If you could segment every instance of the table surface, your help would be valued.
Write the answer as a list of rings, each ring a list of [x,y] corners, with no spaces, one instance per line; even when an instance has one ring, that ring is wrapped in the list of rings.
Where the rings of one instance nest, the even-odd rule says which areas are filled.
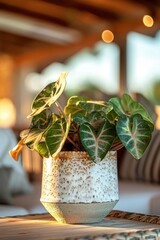
[[[120,239],[160,239],[160,216],[150,215],[145,215],[141,214],[118,211],[112,211],[103,221],[99,223],[85,224],[62,224],[55,221],[51,215],[47,214],[26,215],[24,216],[8,217],[0,218],[0,239],[7,240],[17,240],[21,239],[26,240],[30,240],[34,239],[45,240],[51,239],[56,240],[60,240],[64,239],[69,240],[91,240]]]

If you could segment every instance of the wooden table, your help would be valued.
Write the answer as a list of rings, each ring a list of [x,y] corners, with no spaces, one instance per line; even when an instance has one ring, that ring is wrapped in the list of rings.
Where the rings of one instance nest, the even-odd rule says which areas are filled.
[[[103,221],[99,223],[89,224],[62,224],[58,223],[48,214],[27,215],[23,216],[10,217],[0,218],[0,239],[7,240],[20,240],[18,239],[27,240],[37,239],[40,240],[49,240],[47,239],[60,240],[64,239],[69,240],[92,240],[119,239],[117,240],[124,239],[136,240],[143,239],[160,239],[160,216],[155,216],[131,213],[119,211],[112,211]]]

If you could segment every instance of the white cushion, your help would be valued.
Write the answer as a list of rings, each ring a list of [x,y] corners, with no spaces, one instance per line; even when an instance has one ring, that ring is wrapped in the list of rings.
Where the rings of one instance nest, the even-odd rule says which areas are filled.
[[[160,194],[160,186],[157,184],[146,183],[138,181],[121,181],[123,180],[119,181],[119,200],[114,209],[117,210],[127,211],[131,212],[149,214],[160,214],[160,209],[158,204],[157,203],[157,208],[153,208],[153,201],[154,197]]]
[[[151,212],[156,215],[158,211],[158,215],[160,215],[160,194],[156,195],[151,199]]]
[[[23,215],[29,214],[29,212],[25,209],[20,207],[10,206],[4,205],[0,205],[0,217],[10,216]]]

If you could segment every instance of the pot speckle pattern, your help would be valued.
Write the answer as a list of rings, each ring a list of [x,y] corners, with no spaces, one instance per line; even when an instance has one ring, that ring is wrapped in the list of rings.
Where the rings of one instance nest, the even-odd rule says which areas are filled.
[[[90,203],[114,201],[118,200],[118,187],[117,164],[116,151],[110,151],[107,155],[103,161],[96,163],[92,162],[86,152],[60,152],[59,158],[55,159],[49,158],[43,159],[43,170],[42,185],[41,200],[42,202],[77,203]]]

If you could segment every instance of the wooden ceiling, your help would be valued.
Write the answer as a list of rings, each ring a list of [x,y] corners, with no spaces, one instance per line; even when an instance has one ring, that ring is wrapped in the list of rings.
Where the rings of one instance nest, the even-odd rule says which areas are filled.
[[[38,66],[43,67],[53,61],[62,61],[72,54],[85,47],[93,46],[96,42],[101,40],[101,34],[104,29],[109,29],[113,31],[115,36],[115,42],[119,43],[125,39],[127,32],[134,31],[139,32],[144,34],[153,35],[160,29],[160,0],[75,0],[4,0],[0,0],[0,52],[11,55],[17,65],[28,64],[35,64]],[[151,14],[155,20],[154,28],[147,28],[143,25],[142,20],[144,14]]]

